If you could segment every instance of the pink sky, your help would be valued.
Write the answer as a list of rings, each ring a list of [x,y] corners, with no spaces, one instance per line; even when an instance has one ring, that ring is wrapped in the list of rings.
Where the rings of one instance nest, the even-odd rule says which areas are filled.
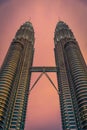
[[[87,2],[84,0],[33,0],[0,0],[0,67],[1,65],[11,42],[14,37],[17,30],[20,26],[22,24],[26,21],[30,20],[32,23],[34,28],[35,34],[35,48],[34,61],[33,65],[36,66],[55,66],[54,49],[54,40],[53,42],[55,27],[59,19],[65,21],[73,31],[76,38],[79,43],[81,50],[86,61],[87,63],[87,56],[86,52],[87,48],[87,18]],[[32,92],[29,97],[28,104],[26,122],[25,126],[25,130],[42,130],[61,130],[60,110],[59,103],[59,98],[56,92],[52,87],[52,86],[48,80],[43,76],[36,86]],[[57,87],[56,78],[56,74],[51,73],[50,76],[53,80]],[[33,74],[31,84],[36,80],[37,74]]]

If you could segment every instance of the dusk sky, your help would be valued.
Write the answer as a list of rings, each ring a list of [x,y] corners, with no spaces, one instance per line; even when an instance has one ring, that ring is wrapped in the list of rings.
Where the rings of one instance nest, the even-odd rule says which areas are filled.
[[[11,42],[14,37],[17,30],[23,23],[27,21],[31,21],[33,25],[35,33],[35,44],[34,49],[35,47],[34,59],[33,66],[55,66],[54,49],[54,33],[56,25],[59,20],[65,21],[73,31],[76,38],[78,42],[86,62],[87,64],[87,10],[87,0],[0,0],[0,67],[1,65]],[[60,109],[59,102],[59,98],[56,92],[51,84],[45,76],[43,76],[37,84],[35,88],[34,88],[29,96],[27,111],[26,121],[25,126],[25,130],[62,130],[61,124]],[[48,75],[53,79],[53,81],[56,85],[57,86],[56,76],[57,75],[52,73]],[[32,74],[31,85],[31,87],[38,75],[35,73],[36,74]]]

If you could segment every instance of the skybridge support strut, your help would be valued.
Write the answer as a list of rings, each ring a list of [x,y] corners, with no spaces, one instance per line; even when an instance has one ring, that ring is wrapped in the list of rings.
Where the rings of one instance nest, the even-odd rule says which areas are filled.
[[[55,85],[52,80],[47,73],[48,72],[56,72],[57,74],[58,68],[56,67],[42,67],[38,66],[40,67],[34,67],[30,68],[30,72],[32,73],[32,72],[36,73],[34,72],[38,73],[36,72],[41,72],[41,73],[35,81],[31,88],[30,88],[29,93],[29,95],[34,88],[43,75],[44,74],[48,79],[58,94],[59,94],[57,87]]]

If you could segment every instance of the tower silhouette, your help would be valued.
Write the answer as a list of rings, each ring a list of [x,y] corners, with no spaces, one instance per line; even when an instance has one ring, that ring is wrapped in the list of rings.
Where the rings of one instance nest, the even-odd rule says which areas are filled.
[[[56,64],[58,68],[57,76],[58,78],[59,90],[60,104],[61,108],[61,112],[63,128],[65,130],[86,130],[87,128],[87,69],[86,64],[84,60],[77,42],[72,32],[68,26],[68,25],[61,21],[59,21],[56,27],[55,32],[54,43],[55,41],[55,52]]]
[[[30,76],[30,68],[32,65],[34,49],[34,31],[31,23],[29,22],[24,23],[17,32],[15,38],[14,38],[8,51],[4,62],[1,68],[0,75],[0,130],[18,130],[16,129],[23,130],[24,128],[25,117],[26,111],[27,101],[29,88]]]
[[[62,121],[63,130],[86,130],[87,128],[87,68],[79,47],[77,42],[72,32],[68,26],[67,24],[62,21],[59,21],[56,26],[54,38],[55,48],[54,50],[55,52],[56,67],[49,67],[51,66],[43,67],[40,66],[32,67],[34,50],[34,40],[35,42],[34,34],[34,30],[32,25],[31,22],[27,22],[23,24],[17,32],[10,46],[4,61],[1,67],[0,72],[0,130],[24,130],[25,118],[26,114],[26,110],[28,99],[28,95],[32,90],[44,73],[45,75],[51,83],[59,95],[60,100],[60,104]],[[32,71],[33,72],[41,72],[37,79],[31,88],[32,89],[29,89],[30,85],[30,80]],[[57,72],[58,90],[52,80],[47,73],[48,72]]]

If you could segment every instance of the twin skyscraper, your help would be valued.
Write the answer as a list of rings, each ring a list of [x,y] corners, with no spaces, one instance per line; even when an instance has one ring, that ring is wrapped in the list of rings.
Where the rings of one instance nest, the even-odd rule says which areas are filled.
[[[62,123],[63,130],[87,130],[87,67],[77,42],[71,30],[68,26],[67,24],[62,21],[59,21],[56,26],[54,37],[55,51],[56,67],[56,71],[58,82],[58,88],[59,94],[60,104]],[[32,25],[30,22],[26,22],[20,27],[15,36],[10,46],[4,61],[1,67],[0,72],[0,130],[24,130],[25,118],[26,114],[26,110],[28,99],[29,89],[30,85],[31,71],[33,61],[34,47],[35,38],[34,37],[34,30]]]

